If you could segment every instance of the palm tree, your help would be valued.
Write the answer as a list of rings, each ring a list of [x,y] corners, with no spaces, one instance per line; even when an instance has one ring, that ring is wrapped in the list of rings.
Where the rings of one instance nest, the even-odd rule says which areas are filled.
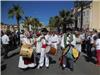
[[[18,37],[20,38],[20,26],[19,21],[21,20],[23,13],[23,11],[19,5],[13,5],[13,7],[9,9],[8,13],[8,17],[11,18],[15,17],[17,22],[18,28],[18,33],[19,33]]]
[[[56,26],[58,28],[60,23],[60,19],[59,16],[52,16],[54,17],[50,17],[49,22],[49,26],[52,31]]]
[[[31,23],[32,19],[32,17],[30,16],[25,16],[25,20],[24,18],[23,22],[26,28],[27,27],[28,28]]]
[[[63,27],[63,32],[66,32],[66,25],[69,29],[69,25],[72,25],[73,21],[73,16],[71,12],[66,10],[63,10],[59,12],[60,18],[60,25],[64,26]]]
[[[49,26],[50,28],[55,27],[57,27],[58,31],[59,33],[60,31],[60,27],[63,27],[63,32],[66,32],[66,25],[68,28],[70,24],[71,26],[73,22],[73,16],[71,12],[69,11],[63,10],[61,11],[60,11],[58,16],[56,16],[50,17],[49,22]]]
[[[30,24],[32,27],[32,29],[37,30],[39,26],[40,28],[42,26],[42,22],[41,24],[40,21],[36,18],[34,18],[30,16],[26,16],[24,20],[23,19],[24,27],[29,28]]]

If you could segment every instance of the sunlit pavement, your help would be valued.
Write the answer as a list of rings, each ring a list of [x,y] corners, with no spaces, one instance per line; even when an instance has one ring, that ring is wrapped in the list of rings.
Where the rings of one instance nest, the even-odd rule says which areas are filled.
[[[4,75],[99,75],[100,73],[100,67],[97,67],[94,63],[90,62],[87,62],[84,57],[85,54],[82,53],[79,59],[74,65],[74,70],[72,73],[71,71],[67,69],[63,70],[62,69],[59,65],[58,62],[59,57],[61,52],[57,52],[59,53],[55,55],[57,56],[52,56],[55,61],[56,59],[56,63],[50,64],[49,70],[48,68],[47,70],[44,66],[42,69],[36,69],[38,68],[33,69],[29,69],[25,71],[22,70],[18,68],[18,65],[19,55],[16,55],[8,59],[6,59],[7,67],[5,70],[3,70],[1,74]]]

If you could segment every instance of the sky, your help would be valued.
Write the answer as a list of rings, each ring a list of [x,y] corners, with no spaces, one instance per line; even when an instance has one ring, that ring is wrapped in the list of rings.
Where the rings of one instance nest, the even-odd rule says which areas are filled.
[[[45,25],[48,25],[49,19],[50,17],[55,16],[59,14],[59,10],[60,11],[63,9],[71,10],[69,9],[73,8],[73,1],[1,1],[1,22],[5,23],[6,24],[16,24],[16,21],[15,16],[13,19],[9,18],[8,17],[8,12],[11,7],[15,4],[16,5],[17,4],[21,7],[24,12],[24,15],[22,16],[31,16],[37,18],[39,18],[37,19]]]

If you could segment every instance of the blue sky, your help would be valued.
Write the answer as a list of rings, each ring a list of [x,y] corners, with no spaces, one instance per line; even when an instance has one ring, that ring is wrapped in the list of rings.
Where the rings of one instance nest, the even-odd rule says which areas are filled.
[[[69,11],[72,7],[73,9],[73,1],[2,1],[1,4],[1,22],[5,23],[6,24],[16,24],[16,19],[15,18],[13,19],[9,19],[8,16],[8,10],[14,5],[12,4],[16,4],[21,5],[19,6],[23,9],[24,13],[24,16],[30,16],[35,17],[39,19],[39,21],[43,22],[46,26],[47,25],[50,17],[53,16],[54,16],[58,15],[59,11],[63,9],[68,9]]]

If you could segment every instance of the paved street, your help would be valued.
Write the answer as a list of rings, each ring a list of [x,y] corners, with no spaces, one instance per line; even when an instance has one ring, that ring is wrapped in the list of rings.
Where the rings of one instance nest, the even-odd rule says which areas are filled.
[[[67,70],[62,70],[60,66],[59,67],[58,63],[57,59],[58,61],[59,55],[60,57],[60,52],[55,56],[53,57],[54,61],[55,59],[57,62],[52,64],[51,63],[49,69],[46,69],[44,66],[43,68],[38,70],[37,68],[35,69],[29,69],[25,71],[21,70],[17,67],[18,65],[19,55],[16,55],[6,60],[7,64],[7,68],[3,71],[2,70],[2,75],[99,75],[100,73],[100,67],[98,67],[94,64],[91,62],[86,62],[86,61],[83,55],[85,54],[81,54],[81,56],[79,60],[79,61],[76,62],[74,66],[74,70],[72,73],[71,71],[66,69]]]

